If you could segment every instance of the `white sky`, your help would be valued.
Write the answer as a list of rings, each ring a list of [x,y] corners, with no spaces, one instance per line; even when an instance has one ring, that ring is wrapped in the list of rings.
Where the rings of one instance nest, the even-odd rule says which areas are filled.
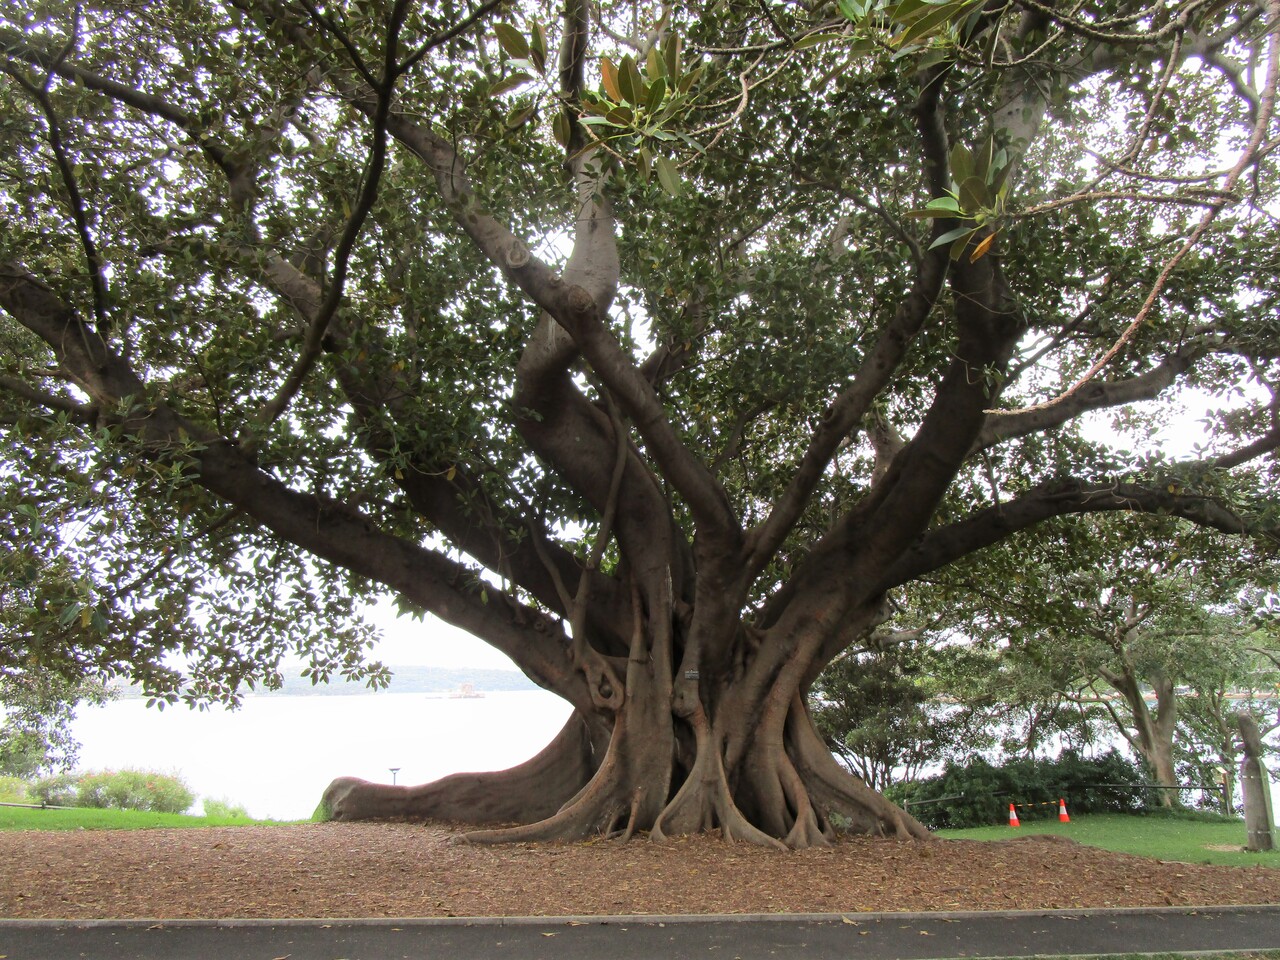
[[[383,639],[370,655],[390,666],[413,665],[455,668],[467,667],[516,670],[509,658],[481,640],[430,615],[419,620],[407,615],[397,616],[394,604],[388,599],[366,608],[368,619],[383,631]]]

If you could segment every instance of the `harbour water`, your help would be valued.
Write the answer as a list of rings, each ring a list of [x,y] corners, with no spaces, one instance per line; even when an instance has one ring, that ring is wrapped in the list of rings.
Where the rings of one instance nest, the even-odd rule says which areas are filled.
[[[122,699],[97,707],[82,707],[72,728],[80,743],[79,770],[135,768],[179,774],[201,798],[224,800],[244,806],[254,818],[299,819],[311,816],[326,785],[335,777],[349,775],[380,782],[395,782],[423,783],[454,772],[501,769],[527,760],[555,736],[569,716],[569,705],[546,691],[534,690],[461,698],[415,693],[338,696],[250,696],[239,710],[192,711],[182,705],[159,711],[138,699]]]

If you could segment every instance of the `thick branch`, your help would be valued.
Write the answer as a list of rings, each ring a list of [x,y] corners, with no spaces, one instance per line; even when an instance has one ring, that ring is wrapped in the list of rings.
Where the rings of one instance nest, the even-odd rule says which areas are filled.
[[[1063,481],[1043,485],[999,506],[978,511],[965,520],[931,531],[920,538],[884,575],[880,582],[880,590],[901,585],[1048,519],[1065,515],[1101,512],[1131,512],[1176,516],[1208,528],[1239,535],[1252,532],[1246,520],[1215,501],[1203,496],[1171,491],[1167,485],[1109,484]]]
[[[318,494],[296,492],[254,464],[235,444],[176,414],[166,404],[145,402],[149,391],[133,370],[45,286],[17,264],[0,263],[0,306],[52,348],[60,363],[102,409],[121,410],[114,422],[152,458],[179,457],[190,466],[192,480],[286,540],[340,566],[389,586],[409,601],[486,640],[512,658],[526,674],[584,710],[591,709],[590,693],[566,660],[566,639],[554,621],[508,597],[504,602],[486,603],[489,591],[465,565],[379,530],[371,519],[347,505]]]
[[[91,404],[83,404],[67,396],[45,392],[18,378],[6,375],[0,375],[0,390],[6,391],[47,409],[68,413],[75,420],[86,423],[92,422],[96,414],[96,407]],[[0,276],[0,283],[4,283],[4,278]]]
[[[987,422],[974,444],[971,452],[975,453],[1004,441],[1051,429],[1068,422],[1090,411],[1110,408],[1155,398],[1207,352],[1203,346],[1183,346],[1146,373],[1126,380],[1104,383],[1093,383],[1064,402],[1048,407],[1035,407],[1016,412],[989,410]]]
[[[829,463],[843,441],[860,422],[894,374],[939,296],[947,273],[947,252],[941,247],[921,259],[912,287],[862,364],[850,385],[837,397],[818,426],[794,476],[763,523],[751,531],[746,548],[746,568],[750,577],[759,572],[769,561],[801,515]],[[933,196],[942,196],[948,183],[947,142],[941,107],[942,72],[929,72],[914,111],[926,162],[927,179]],[[950,227],[949,221],[939,221],[934,228],[935,237]]]
[[[394,442],[389,418],[404,427],[417,425],[422,412],[412,401],[418,389],[384,352],[382,332],[365,325],[361,331],[361,359],[354,361],[341,352],[347,333],[343,322],[336,322],[329,338],[334,348],[337,373],[346,396],[361,422],[366,451],[384,463],[391,450],[410,457],[409,468],[397,482],[415,509],[443,532],[454,546],[504,576],[508,576],[548,607],[568,618],[571,606],[564,601],[553,578],[564,580],[583,576],[578,560],[526,515],[520,521],[528,536],[517,540],[508,533],[507,512],[494,502],[489,491],[462,464],[425,462],[413,449]],[[319,285],[280,257],[270,257],[265,271],[276,292],[308,321],[314,321],[322,295]],[[618,583],[596,572],[589,579],[593,627],[608,632],[625,618],[626,598]]]

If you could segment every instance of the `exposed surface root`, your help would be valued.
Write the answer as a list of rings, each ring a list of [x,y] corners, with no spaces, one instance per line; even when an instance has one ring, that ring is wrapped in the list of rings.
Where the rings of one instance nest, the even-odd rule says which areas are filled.
[[[320,803],[332,820],[391,819],[431,819],[474,824],[485,824],[539,821],[551,816],[592,778],[596,761],[589,724],[574,713],[556,738],[539,754],[522,764],[503,771],[455,774],[427,784],[412,786],[391,786],[348,777],[334,780],[325,791]]]

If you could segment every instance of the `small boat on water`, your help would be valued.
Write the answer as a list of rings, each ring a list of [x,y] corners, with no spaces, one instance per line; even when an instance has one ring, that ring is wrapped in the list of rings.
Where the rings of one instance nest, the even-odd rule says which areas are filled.
[[[447,695],[451,699],[470,699],[483,698],[485,694],[477,691],[472,683],[467,682],[461,684],[458,689],[452,691]]]

